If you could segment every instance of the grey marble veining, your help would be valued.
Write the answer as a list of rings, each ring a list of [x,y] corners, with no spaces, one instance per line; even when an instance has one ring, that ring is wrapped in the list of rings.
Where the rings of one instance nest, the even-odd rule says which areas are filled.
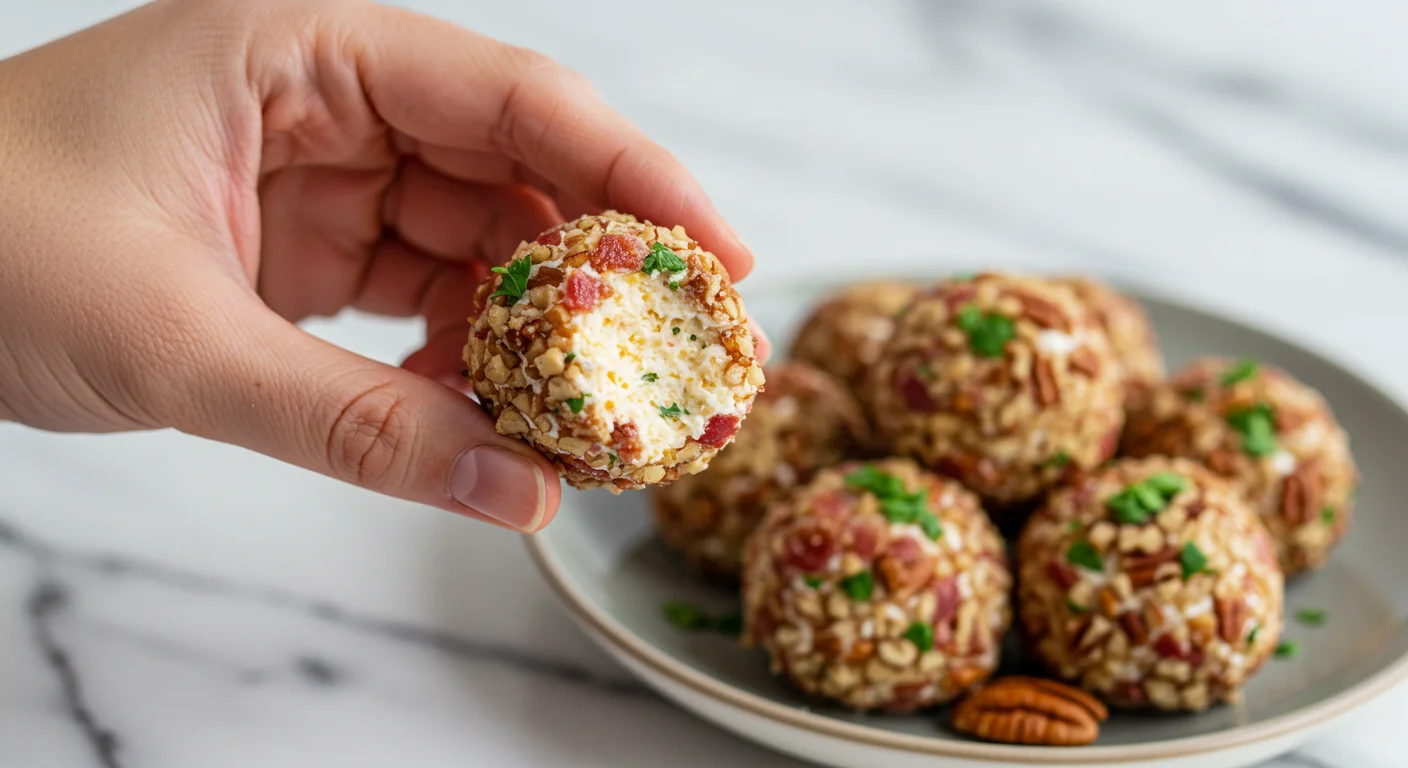
[[[420,0],[404,3],[552,55],[591,78],[606,100],[681,157],[759,254],[758,283],[862,260],[893,272],[915,263],[1097,270],[1259,321],[1350,364],[1408,401],[1408,358],[1395,353],[1408,311],[1408,82],[1399,77],[1408,59],[1398,34],[1408,15],[1398,3],[1256,4],[926,0],[671,4],[610,0],[585,6],[538,0],[503,3]],[[165,433],[106,437],[55,436],[0,424],[0,766],[155,768],[281,766],[790,766],[799,764],[721,732],[664,702],[597,651],[557,607],[510,535],[340,486],[242,452]],[[1398,768],[1405,765],[1400,719],[1408,691],[1398,690],[1333,725],[1307,747],[1264,768]],[[19,51],[132,6],[122,0],[76,1],[0,11],[0,56]],[[415,324],[350,315],[308,323],[311,331],[380,360],[397,361],[417,344]]]

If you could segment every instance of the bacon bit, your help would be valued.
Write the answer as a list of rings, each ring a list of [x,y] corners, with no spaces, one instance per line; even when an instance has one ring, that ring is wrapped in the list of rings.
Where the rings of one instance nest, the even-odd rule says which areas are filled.
[[[923,682],[912,682],[894,685],[891,699],[882,706],[882,711],[888,714],[904,714],[914,711],[921,703],[919,695],[931,683]]]
[[[1141,704],[1146,701],[1147,697],[1139,682],[1126,682],[1118,685],[1114,691],[1115,698],[1134,704]]]
[[[849,515],[851,508],[850,497],[842,490],[832,490],[818,495],[812,500],[811,509],[813,516],[821,520],[838,521],[845,519]]]
[[[935,626],[952,622],[956,616],[960,602],[960,598],[957,586],[956,577],[949,577],[938,582],[934,588],[936,603],[934,621]]]
[[[1060,394],[1054,379],[1054,374],[1049,360],[1042,359],[1037,361],[1033,369],[1033,381],[1035,385],[1036,400],[1040,406],[1045,407],[1058,403],[1060,399]]]
[[[1048,577],[1063,590],[1068,590],[1075,584],[1078,579],[1078,575],[1072,567],[1060,561],[1054,560],[1048,562],[1045,571]]]
[[[1121,432],[1120,427],[1114,427],[1103,436],[1099,446],[1099,455],[1102,462],[1114,457],[1118,448]]]
[[[1070,333],[1071,327],[1069,320],[1061,309],[1054,304],[1042,298],[1023,293],[1017,293],[1016,296],[1022,305],[1026,317],[1040,326]]]
[[[703,432],[697,440],[702,444],[716,449],[724,446],[738,432],[741,420],[737,415],[715,414],[709,419]]]
[[[929,394],[922,379],[912,370],[902,375],[897,384],[897,389],[902,395],[908,407],[922,413],[932,413],[939,410],[938,404]]]
[[[1081,346],[1070,354],[1069,363],[1072,370],[1082,373],[1091,378],[1097,377],[1101,369],[1100,361],[1089,347]]]
[[[1153,650],[1160,656],[1166,658],[1174,658],[1187,661],[1190,657],[1189,649],[1180,644],[1172,634],[1164,633],[1153,643]]]
[[[1311,420],[1312,414],[1300,409],[1278,408],[1275,412],[1275,420],[1277,432],[1284,433],[1292,432]]]
[[[639,439],[639,430],[634,423],[627,421],[616,425],[612,432],[612,441],[617,450],[617,454],[624,462],[636,462],[640,457],[642,446]]]
[[[944,300],[951,311],[955,312],[976,295],[976,287],[971,283],[964,283],[949,287],[944,293]]]
[[[1201,667],[1205,660],[1205,653],[1202,647],[1196,646],[1190,648],[1186,659],[1191,666],[1195,668]]]
[[[928,581],[933,572],[932,558],[925,553],[916,540],[908,536],[903,536],[892,541],[878,562],[877,567],[888,589],[893,597],[902,597],[908,595]]]
[[[880,546],[885,530],[881,528],[878,521],[856,520],[850,525],[849,530],[851,540],[850,547],[851,551],[865,563],[870,563],[874,558]]]
[[[650,250],[640,238],[632,235],[606,234],[601,237],[590,258],[591,265],[599,272],[613,271],[629,273],[640,271]]]
[[[540,267],[527,283],[528,290],[544,285],[556,286],[560,285],[564,274],[562,270],[552,267]]]
[[[783,558],[785,563],[795,569],[804,573],[817,573],[822,571],[839,550],[838,542],[828,527],[814,521],[802,521],[786,540]]]
[[[482,340],[486,339],[489,333],[489,327],[485,327],[479,329],[475,331],[475,338]]]
[[[552,230],[541,234],[536,239],[536,243],[544,245],[561,245],[564,237],[562,230]]]
[[[595,308],[602,298],[610,295],[610,288],[602,281],[582,271],[578,270],[571,273],[567,279],[565,295],[560,305],[574,312],[587,312]]]

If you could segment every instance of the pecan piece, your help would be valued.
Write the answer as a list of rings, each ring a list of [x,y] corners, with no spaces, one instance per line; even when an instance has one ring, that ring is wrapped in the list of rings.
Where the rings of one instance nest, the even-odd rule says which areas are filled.
[[[1032,379],[1035,385],[1036,399],[1039,405],[1043,407],[1059,403],[1060,394],[1056,384],[1050,361],[1043,359],[1037,361],[1032,372]]]
[[[967,696],[954,709],[951,722],[956,730],[986,741],[1033,745],[1062,746],[1078,746],[1092,743],[1099,734],[1099,724],[1108,718],[1108,710],[1098,700],[1083,691],[1052,681],[1020,676],[1001,678]]]
[[[1248,615],[1248,607],[1244,600],[1215,598],[1215,608],[1218,619],[1220,637],[1227,643],[1236,643],[1241,639],[1242,631]]]
[[[1072,370],[1082,373],[1091,378],[1098,377],[1101,368],[1099,359],[1089,347],[1083,346],[1072,352],[1069,358],[1069,363]]]
[[[1161,552],[1151,555],[1145,555],[1123,556],[1122,561],[1122,568],[1129,577],[1133,588],[1138,589],[1151,585],[1157,580],[1159,567],[1165,563],[1173,562],[1178,557],[1178,550],[1171,548],[1167,548]]]
[[[1283,519],[1293,527],[1306,523],[1319,507],[1322,493],[1320,472],[1313,462],[1306,462],[1298,467],[1296,471],[1286,479],[1283,485],[1280,506],[1280,513]]]
[[[1027,294],[1018,294],[1017,297],[1022,305],[1025,317],[1042,327],[1054,329],[1067,333],[1071,332],[1071,325],[1064,312],[1056,305],[1044,299]]]
[[[1133,610],[1121,615],[1119,620],[1132,646],[1141,646],[1148,642],[1149,637],[1142,614]]]

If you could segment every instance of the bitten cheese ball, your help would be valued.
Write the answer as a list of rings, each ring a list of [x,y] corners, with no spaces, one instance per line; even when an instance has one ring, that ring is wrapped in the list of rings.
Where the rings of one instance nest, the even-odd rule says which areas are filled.
[[[511,261],[477,290],[472,330],[463,355],[476,393],[501,434],[524,438],[554,463],[567,483],[578,488],[606,487],[613,492],[676,481],[681,474],[698,473],[733,439],[764,382],[742,303],[720,262],[677,226],[671,230],[612,211],[563,224],[518,247]]]
[[[1166,455],[1193,458],[1230,481],[1247,497],[1273,535],[1284,571],[1291,575],[1322,566],[1351,523],[1358,474],[1347,436],[1319,393],[1277,368],[1251,360],[1203,358],[1188,365],[1165,384],[1143,394],[1131,404],[1123,451],[1132,456]]]
[[[1257,516],[1231,485],[1194,462],[1178,459],[1124,459],[1055,492],[1029,521],[1018,542],[1020,622],[1031,650],[1059,678],[1081,685],[1116,706],[1174,711],[1200,711],[1219,701],[1235,701],[1242,686],[1275,649],[1283,626],[1283,579],[1269,534]]]
[[[1048,281],[1001,274],[981,274],[970,280],[947,280],[915,300],[899,318],[897,328],[874,367],[872,382],[878,428],[894,450],[961,481],[999,509],[1023,504],[1080,470],[1093,468],[1113,455],[1123,423],[1121,371],[1110,350],[1106,336],[1071,290]]]
[[[792,356],[831,374],[845,383],[864,406],[869,400],[867,374],[876,361],[884,344],[894,332],[895,317],[919,292],[919,286],[899,281],[880,280],[857,283],[833,294],[816,307],[802,325],[793,343]]]
[[[1165,374],[1165,367],[1157,336],[1146,312],[1137,302],[1100,281],[1086,276],[1060,278],[1058,282],[1070,287],[1093,314],[1096,321],[1106,332],[1114,358],[1119,363],[1127,392],[1147,387],[1163,379]]]
[[[732,578],[738,575],[744,542],[757,526],[767,509],[800,485],[810,481],[817,471],[869,450],[871,443],[870,429],[858,404],[846,389],[831,376],[802,362],[786,362],[767,370],[767,389],[757,397],[751,414],[734,442],[718,454],[707,470],[653,490],[655,519],[660,537],[690,565],[710,576]]]
[[[988,677],[998,665],[1001,639],[1010,622],[1009,590],[1011,583],[1003,542],[974,495],[953,481],[921,470],[913,461],[888,458],[874,463],[851,462],[820,472],[815,479],[772,510],[747,545],[742,581],[745,625],[744,642],[767,650],[775,673],[784,675],[803,693],[858,711],[908,712],[946,702]]]

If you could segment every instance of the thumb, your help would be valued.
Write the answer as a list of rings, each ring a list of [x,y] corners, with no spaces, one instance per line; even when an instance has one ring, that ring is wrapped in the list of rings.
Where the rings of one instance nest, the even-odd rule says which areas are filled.
[[[552,519],[560,500],[560,487],[553,467],[528,446],[497,434],[489,417],[460,392],[415,374],[361,357],[306,333],[260,305],[254,311],[258,318],[242,318],[238,347],[225,351],[229,358],[201,373],[199,385],[202,415],[191,432],[253,450],[383,494],[430,505],[523,532],[538,531]]]

